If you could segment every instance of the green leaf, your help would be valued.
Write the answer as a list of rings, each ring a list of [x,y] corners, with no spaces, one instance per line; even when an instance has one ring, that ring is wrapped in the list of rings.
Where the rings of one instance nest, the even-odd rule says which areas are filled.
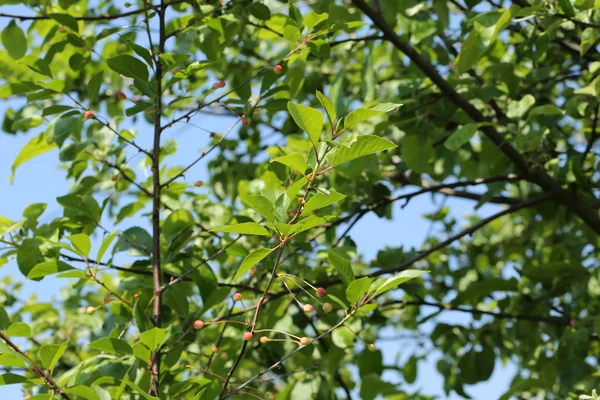
[[[267,21],[271,19],[271,14],[269,8],[263,4],[256,2],[254,2],[248,6],[248,9],[251,15],[260,20],[262,20]]]
[[[148,394],[138,386],[132,382],[127,380],[126,384],[130,387],[137,393],[145,399],[148,400],[161,400],[157,397],[155,397]]]
[[[274,250],[265,248],[259,248],[254,250],[247,255],[240,266],[234,277],[234,281],[238,279],[244,274],[265,258]]]
[[[10,319],[6,311],[3,307],[0,307],[0,331],[5,330],[7,329],[10,324]]]
[[[271,236],[269,232],[261,225],[257,223],[251,222],[242,223],[233,225],[228,225],[217,227],[210,230],[213,232],[220,232],[235,233],[251,235]]]
[[[582,32],[581,36],[580,55],[583,56],[596,42],[599,36],[598,32],[596,28],[588,27]],[[569,0],[564,0],[567,1]]]
[[[5,332],[6,336],[13,337],[24,337],[28,338],[31,337],[31,330],[28,324],[27,324],[23,322],[14,322],[7,328]]]
[[[558,3],[560,7],[563,11],[568,17],[573,18],[575,17],[575,11],[572,5],[570,0],[558,0]]]
[[[97,254],[96,259],[97,262],[101,262],[104,255],[110,245],[118,233],[118,231],[115,231],[105,236],[102,242]]]
[[[19,269],[24,276],[27,277],[31,270],[37,265],[45,261],[43,256],[39,248],[39,244],[38,240],[31,238],[26,238],[21,244],[17,252],[17,262]]]
[[[511,18],[511,13],[510,9],[502,9],[478,14],[473,20],[473,28],[462,45],[456,63],[457,68],[460,73],[466,72],[469,69],[483,56],[493,43],[504,28],[509,25]]]
[[[353,346],[355,339],[354,333],[344,326],[340,327],[340,328],[333,331],[331,337],[332,341],[334,345],[340,348],[347,348]]]
[[[293,228],[290,233],[294,233],[298,234],[313,228],[317,226],[325,224],[325,223],[335,219],[335,217],[327,216],[322,217],[314,215],[312,215],[300,220],[292,226]]]
[[[27,39],[22,29],[16,24],[15,20],[11,20],[9,24],[3,29],[1,37],[3,45],[11,58],[17,60],[22,58],[26,54],[27,50]]]
[[[10,178],[10,182],[13,183],[15,171],[19,166],[28,161],[57,147],[55,142],[51,140],[49,135],[47,133],[43,133],[31,139],[21,150],[15,159],[12,165]]]
[[[354,274],[351,267],[350,261],[338,254],[332,250],[328,250],[328,258],[329,262],[334,268],[342,280],[347,287],[355,278]]]
[[[463,126],[456,130],[448,137],[444,143],[444,145],[447,149],[451,151],[455,151],[459,149],[463,145],[469,142],[476,132],[480,125],[476,123],[470,123]]]
[[[551,104],[546,104],[548,105],[544,105],[538,106],[534,108],[529,112],[528,117],[532,117],[540,115],[563,115],[564,113],[562,110],[555,106]]]
[[[71,15],[65,14],[53,13],[49,13],[48,16],[58,22],[62,25],[69,28],[75,32],[79,32],[77,20],[73,17]]]
[[[183,209],[179,209],[172,212],[167,218],[164,222],[162,227],[165,237],[169,242],[173,240],[176,236],[185,230],[194,226],[194,218],[190,211]]]
[[[8,372],[4,374],[0,375],[0,386],[10,385],[15,384],[19,384],[29,381],[26,377]]]
[[[299,152],[295,152],[290,154],[273,159],[271,162],[275,162],[283,164],[298,172],[303,173],[308,169],[308,164],[306,163],[305,156]]]
[[[320,135],[323,127],[324,117],[323,113],[313,108],[291,102],[288,102],[288,109],[295,122],[302,130],[308,134],[309,138],[315,147],[319,141]]]
[[[346,298],[351,304],[355,304],[369,291],[372,280],[368,277],[362,277],[362,278],[352,281],[348,286],[346,290]]]
[[[307,201],[303,209],[303,213],[305,212],[307,213],[323,208],[341,200],[347,197],[346,196],[334,190],[329,190],[329,194],[318,192]]]
[[[153,325],[151,321],[146,314],[143,308],[139,302],[135,302],[133,309],[133,319],[135,324],[140,332],[144,332],[148,330],[152,329]]]
[[[430,162],[432,162],[435,156],[435,153],[432,141],[429,137],[423,137],[419,135],[409,134],[402,139],[402,158],[408,167],[418,173],[428,173],[433,172]]]
[[[405,364],[402,370],[405,381],[410,384],[414,383],[416,381],[418,368],[418,363],[417,365],[418,359],[414,356],[409,358],[409,359]]]
[[[530,94],[527,94],[520,99],[522,100],[517,101],[513,101],[509,104],[508,109],[506,114],[509,118],[513,118],[518,119],[523,117],[531,107],[535,104],[536,100],[535,97]]]
[[[147,331],[141,333],[140,338],[140,342],[150,349],[150,351],[155,352],[168,338],[167,334],[167,330],[155,327]]]
[[[378,296],[408,281],[419,277],[424,274],[430,271],[410,270],[404,270],[392,277],[388,278],[381,278],[376,281],[373,285],[376,289],[373,296]]]
[[[221,287],[214,290],[209,296],[207,300],[203,303],[202,312],[206,312],[215,306],[222,303],[229,295],[230,289],[226,287]]]
[[[105,337],[98,340],[94,341],[89,344],[89,348],[111,354],[133,354],[133,350],[129,344],[123,340],[109,337]]]
[[[401,104],[389,103],[382,103],[375,106],[368,108],[360,108],[353,111],[348,114],[344,119],[344,128],[349,129],[364,121],[376,116],[384,114],[397,108],[401,106]]]
[[[84,257],[87,258],[91,249],[91,241],[88,235],[82,234],[77,234],[67,237],[67,238],[72,244],[77,252]]]
[[[333,103],[319,91],[316,91],[316,96],[326,113],[332,126],[334,126],[337,116]]]
[[[135,105],[126,109],[125,114],[129,117],[133,116],[139,113],[150,109],[153,107],[153,103],[149,102],[140,101]]]
[[[87,92],[89,100],[92,101],[97,97],[101,86],[103,82],[103,71],[100,71],[92,77],[88,83],[87,88]]]
[[[329,14],[325,12],[321,13],[320,14],[313,11],[311,11],[311,12],[304,16],[304,21],[307,28],[310,29],[325,21],[329,18]]]
[[[273,206],[269,200],[265,197],[261,195],[250,195],[246,196],[241,197],[242,202],[259,213],[263,217],[269,222],[273,222],[275,218],[275,214]]]
[[[68,346],[68,341],[60,344],[50,344],[42,345],[39,350],[38,354],[41,362],[43,366],[47,369],[52,370],[56,364],[65,352]]]
[[[395,144],[385,139],[372,135],[364,135],[358,137],[356,141],[349,148],[343,147],[339,148],[333,156],[331,163],[331,166],[336,166],[358,158],[392,148],[398,147]]]
[[[140,60],[130,55],[122,54],[109,59],[107,61],[108,66],[114,71],[118,73],[127,77],[138,79],[144,82],[148,82],[149,75],[148,70],[145,64]]]
[[[34,279],[41,278],[45,277],[45,276],[67,271],[74,270],[74,268],[64,262],[55,259],[53,260],[45,261],[34,266],[27,275],[27,279]]]
[[[48,134],[51,134],[53,141],[60,147],[62,147],[67,138],[78,133],[81,128],[81,122],[80,118],[76,117],[64,118],[66,117],[60,117],[55,119],[48,125],[47,130]]]

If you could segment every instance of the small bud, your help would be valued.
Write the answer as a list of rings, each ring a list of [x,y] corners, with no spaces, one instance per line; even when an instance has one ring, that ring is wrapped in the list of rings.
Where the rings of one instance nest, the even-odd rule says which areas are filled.
[[[65,32],[65,30],[64,26],[60,25],[59,24],[58,29],[60,32]]]
[[[327,302],[325,302],[324,304],[323,302],[322,308],[325,313],[327,313],[331,312],[333,308],[331,304]]]
[[[233,299],[236,301],[241,301],[243,296],[242,295],[242,294],[238,292],[233,295]]]
[[[279,65],[276,65],[273,69],[276,74],[281,74],[283,70],[282,66],[278,64]]]
[[[113,181],[117,181],[118,179],[118,174],[116,173],[112,175],[111,180]]]
[[[367,347],[369,351],[373,352],[376,351],[376,346],[373,344],[369,344]]]
[[[188,369],[193,369],[193,366],[189,364],[188,363],[185,367]]]
[[[318,289],[317,287],[316,293],[318,297],[325,297],[327,293],[325,288],[319,287]]]
[[[242,118],[241,121],[242,125],[247,125],[249,124],[249,120],[246,118]]]
[[[187,92],[191,91],[193,88],[194,87],[190,84],[186,85],[186,88],[185,88]]]
[[[123,100],[127,98],[126,94],[123,92],[119,91],[117,94],[117,98],[120,100]]]
[[[109,303],[111,300],[112,299],[108,296],[107,296],[103,299],[104,301],[104,303]]]
[[[125,2],[124,5],[126,8],[131,7],[131,3],[127,2]]]
[[[266,336],[262,336],[260,339],[260,343],[265,344],[269,342],[269,338]]]
[[[308,313],[312,312],[314,308],[313,307],[313,306],[309,304],[306,304],[303,306],[303,310],[307,313]]]
[[[250,332],[245,332],[243,335],[243,339],[246,341],[248,341],[252,340],[253,336],[254,335]]]
[[[194,184],[194,186],[199,187],[201,187],[203,185],[203,181],[199,180],[200,181],[196,181]]]
[[[86,110],[83,115],[84,115],[84,118],[89,119],[94,118],[94,113],[90,110]]]
[[[51,137],[47,137],[46,139],[46,143],[49,145],[53,144],[54,142],[53,138]]]
[[[196,329],[202,329],[204,325],[204,322],[200,320],[196,320],[195,322],[194,320],[193,327]]]
[[[302,337],[300,340],[300,341],[302,345],[306,345],[310,343],[310,339],[307,337]]]
[[[88,306],[85,311],[87,314],[92,315],[95,313],[96,309],[92,306]]]

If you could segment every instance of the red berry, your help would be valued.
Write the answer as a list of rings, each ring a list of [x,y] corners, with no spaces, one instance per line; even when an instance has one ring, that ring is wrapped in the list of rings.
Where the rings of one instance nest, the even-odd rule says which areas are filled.
[[[241,121],[242,125],[247,125],[249,124],[249,120],[246,118],[242,118]]]
[[[238,292],[233,295],[233,299],[236,301],[241,301],[242,299],[242,294]]]
[[[139,298],[139,294],[135,293],[137,294],[134,294],[133,298],[134,296],[134,299],[138,299]]]
[[[250,332],[245,332],[243,335],[243,339],[246,341],[248,341],[252,340],[253,336],[254,335]]]
[[[103,299],[104,301],[104,303],[109,303],[111,300],[112,299],[108,296]]]
[[[302,345],[306,345],[310,343],[310,339],[307,337],[302,337],[300,340],[300,341]]]
[[[83,114],[86,119],[90,119],[94,117],[94,113],[90,110],[86,110]]]
[[[293,216],[297,215],[298,211],[296,210],[292,210],[291,209],[290,214]]]
[[[278,64],[279,65],[276,65],[273,69],[275,73],[280,74],[281,74],[283,70],[282,66]]]
[[[119,100],[123,100],[127,98],[126,94],[120,91],[120,92],[117,93],[117,97]]]
[[[333,308],[331,304],[327,302],[324,302],[322,306],[324,312],[327,313],[331,312]]]
[[[265,344],[269,341],[269,338],[266,336],[262,336],[260,339],[260,343]]]
[[[319,287],[318,289],[317,287],[316,293],[318,297],[325,297],[327,293],[325,288]]]
[[[196,320],[195,322],[194,320],[193,327],[196,329],[202,329],[204,325],[204,322],[200,320]]]
[[[213,84],[213,89],[216,89],[225,87],[226,85],[225,81],[218,81]]]
[[[313,306],[309,304],[306,304],[303,306],[303,310],[307,313],[308,313],[312,312],[314,308],[313,307]]]

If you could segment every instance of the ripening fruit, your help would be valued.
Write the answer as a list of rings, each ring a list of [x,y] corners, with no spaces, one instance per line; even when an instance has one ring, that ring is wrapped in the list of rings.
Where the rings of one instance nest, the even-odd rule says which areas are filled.
[[[376,348],[374,344],[370,344],[367,346],[368,350],[370,350],[372,352],[376,351]]]
[[[96,309],[92,306],[88,306],[85,311],[87,314],[92,315],[95,313]]]
[[[225,81],[217,81],[219,82],[215,82],[212,87],[214,89],[222,88],[226,86],[226,85]]]
[[[120,91],[120,92],[117,93],[117,97],[119,100],[123,100],[127,98],[126,94],[125,93]]]
[[[137,294],[134,294],[133,298],[134,296],[134,299],[138,299],[139,298],[139,294],[135,293]]]
[[[112,299],[108,296],[103,299],[104,301],[104,303],[109,303],[111,300]]]
[[[127,7],[131,7],[131,3],[127,2],[123,4],[125,5],[123,6]]]
[[[290,214],[293,216],[297,215],[298,211],[296,210],[292,210],[291,209]]]
[[[199,187],[201,187],[203,185],[203,181],[199,180],[200,181],[196,181],[194,184],[194,186]]]
[[[117,181],[118,179],[118,174],[113,174],[111,178],[113,182],[114,181]]]
[[[54,141],[52,137],[48,137],[46,138],[46,142],[48,145],[52,145],[54,142]]]
[[[319,287],[318,289],[317,287],[316,293],[318,297],[322,297],[326,296],[327,293],[325,288]]]
[[[242,299],[242,294],[238,292],[233,295],[233,299],[236,301],[241,301]]]
[[[196,329],[202,329],[204,325],[204,322],[200,320],[196,320],[195,322],[194,320],[193,327]]]
[[[331,304],[327,302],[324,302],[322,306],[324,312],[327,313],[331,312],[333,308]]]
[[[262,336],[260,339],[260,343],[265,344],[268,342],[269,342],[269,338],[266,336]]]
[[[309,304],[306,304],[303,306],[303,310],[307,313],[308,313],[312,312],[314,308],[313,307],[313,306]]]
[[[241,121],[242,125],[247,125],[249,124],[249,120],[246,118],[242,118]]]
[[[243,339],[246,341],[248,341],[252,340],[253,336],[254,335],[250,332],[245,332],[243,335]]]
[[[275,73],[280,74],[281,74],[283,69],[281,65],[277,64],[279,65],[276,65],[273,69]]]
[[[94,118],[94,113],[90,110],[86,110],[83,115],[84,115],[84,118],[89,119]]]
[[[222,360],[228,360],[229,356],[228,353],[223,352],[219,354],[221,355],[220,356]]]
[[[306,345],[310,343],[310,339],[307,337],[302,337],[300,340],[300,341],[302,345]]]

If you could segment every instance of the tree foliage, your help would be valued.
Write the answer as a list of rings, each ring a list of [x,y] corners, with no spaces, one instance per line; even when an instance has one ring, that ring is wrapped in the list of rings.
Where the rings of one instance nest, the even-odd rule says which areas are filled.
[[[596,0],[482,2],[475,0],[386,1],[178,0],[136,3],[2,0],[1,98],[7,100],[2,123],[3,141],[13,134],[32,138],[14,158],[10,179],[19,181],[19,167],[40,154],[54,152],[72,188],[56,199],[62,210],[57,218],[44,218],[47,204],[27,204],[20,219],[0,218],[0,265],[15,261],[23,279],[38,281],[52,275],[64,279],[63,301],[56,305],[19,298],[19,280],[2,281],[0,317],[0,385],[21,383],[30,398],[101,399],[350,398],[425,399],[427,391],[409,390],[431,348],[446,391],[468,398],[469,386],[490,379],[498,361],[515,363],[518,371],[507,391],[492,398],[587,399],[597,385],[600,221],[598,132],[600,3]],[[473,212],[464,227],[444,205],[422,220],[435,226],[422,248],[384,247],[369,261],[352,239],[352,230],[366,214],[397,221],[397,230],[412,230],[396,217],[400,207],[429,195],[436,199],[459,198],[472,203]],[[381,349],[386,331],[413,337],[406,361],[384,366]],[[178,141],[174,134],[206,136],[209,145],[195,149],[196,158],[186,163],[175,157]],[[210,180],[196,183],[188,177],[206,161]],[[223,118],[217,133],[202,126],[207,116]],[[463,313],[466,319],[449,324],[443,315]],[[497,211],[484,217],[476,213],[485,204]],[[398,371],[398,380],[383,378],[384,371]],[[371,233],[373,242],[384,243],[380,232]]]

